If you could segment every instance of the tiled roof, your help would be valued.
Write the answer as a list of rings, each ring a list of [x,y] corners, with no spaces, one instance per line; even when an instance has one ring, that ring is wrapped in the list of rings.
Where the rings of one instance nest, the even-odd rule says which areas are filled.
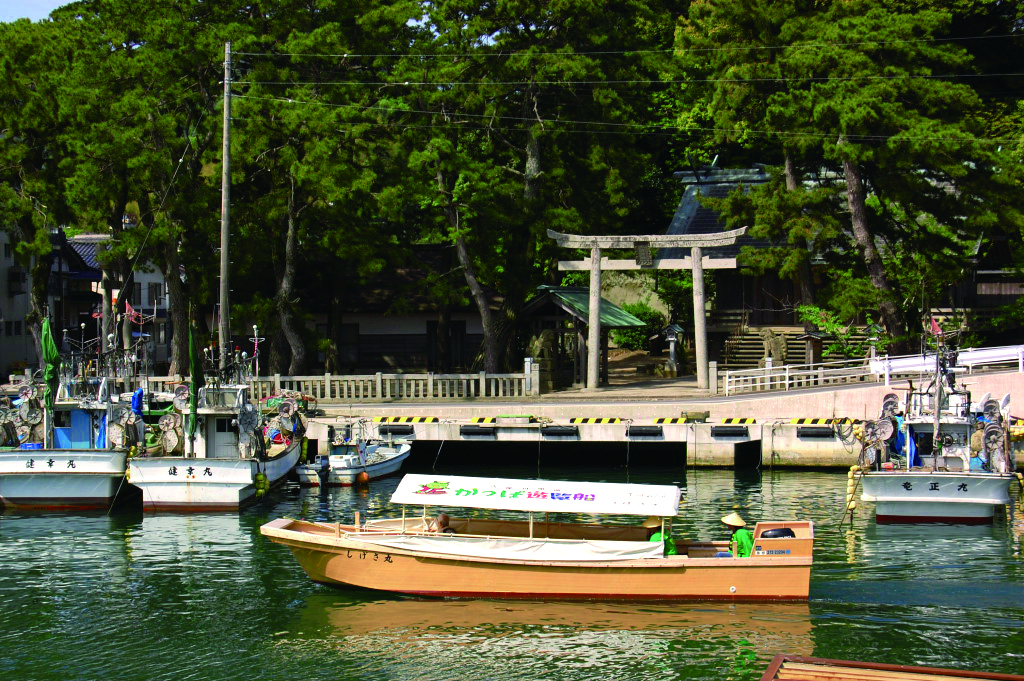
[[[688,185],[667,231],[668,235],[686,235],[718,233],[726,229],[719,212],[700,204],[699,197],[724,198],[741,185],[762,184],[769,179],[767,174],[761,167],[747,170],[704,169],[699,173],[699,181],[693,173],[676,173],[676,177],[683,180]],[[768,242],[745,235],[730,246],[704,249],[704,255],[729,259],[738,255],[742,246],[766,246]],[[659,250],[659,258],[682,258],[689,255],[689,249],[669,248]]]

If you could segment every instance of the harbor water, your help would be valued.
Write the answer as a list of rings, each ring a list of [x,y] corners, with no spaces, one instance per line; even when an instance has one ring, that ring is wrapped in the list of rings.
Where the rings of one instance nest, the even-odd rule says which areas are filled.
[[[374,482],[368,489],[302,489],[290,483],[239,514],[0,514],[0,677],[15,680],[170,679],[241,680],[600,679],[758,679],[775,653],[1024,674],[1024,517],[1018,499],[989,526],[877,526],[866,504],[840,526],[847,481],[846,472],[693,470],[611,465],[599,468],[541,468],[543,478],[679,484],[684,490],[684,504],[674,532],[681,537],[724,538],[720,517],[735,509],[748,520],[804,518],[816,521],[816,546],[809,603],[717,603],[667,604],[458,601],[408,599],[312,584],[286,548],[266,541],[259,533],[260,524],[282,515],[330,521],[392,514],[388,500],[398,478]],[[454,469],[437,466],[435,472],[536,478],[537,467]],[[435,462],[415,462],[410,472],[432,472]]]

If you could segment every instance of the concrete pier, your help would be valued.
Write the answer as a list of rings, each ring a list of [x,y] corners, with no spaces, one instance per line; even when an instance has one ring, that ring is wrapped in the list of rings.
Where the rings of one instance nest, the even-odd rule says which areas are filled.
[[[694,466],[737,466],[740,461],[764,467],[848,467],[856,463],[861,447],[852,435],[852,422],[877,418],[884,394],[905,391],[907,386],[871,385],[711,399],[680,381],[675,391],[645,387],[608,389],[599,393],[561,393],[536,400],[495,403],[487,401],[416,403],[320,404],[326,415],[312,419],[308,436],[317,441],[318,451],[326,452],[330,429],[355,436],[408,439],[418,443],[469,442],[482,444],[505,442],[666,444],[667,463]],[[1024,377],[1018,372],[966,376],[963,381],[977,398],[987,392],[999,398],[1008,392],[1024,402]]]

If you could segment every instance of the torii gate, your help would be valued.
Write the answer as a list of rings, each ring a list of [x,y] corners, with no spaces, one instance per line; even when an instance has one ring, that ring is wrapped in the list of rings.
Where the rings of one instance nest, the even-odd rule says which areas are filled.
[[[738,229],[715,234],[628,236],[592,236],[570,235],[548,230],[546,235],[556,241],[558,246],[570,248],[590,248],[590,258],[582,261],[558,261],[559,269],[565,271],[590,270],[589,304],[587,350],[587,390],[596,389],[599,384],[601,270],[680,269],[692,269],[693,279],[694,325],[698,387],[706,390],[709,386],[709,376],[703,271],[707,269],[733,268],[737,267],[735,258],[712,258],[703,254],[701,249],[731,245],[746,232],[746,226]],[[664,248],[691,248],[691,257],[680,259],[654,259],[651,254],[651,247]],[[635,261],[601,259],[601,248],[636,249]]]

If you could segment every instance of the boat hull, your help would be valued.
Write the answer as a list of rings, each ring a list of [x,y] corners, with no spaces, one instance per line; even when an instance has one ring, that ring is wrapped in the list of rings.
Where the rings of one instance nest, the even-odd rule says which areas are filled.
[[[124,482],[126,453],[107,450],[64,450],[38,449],[34,450],[17,450],[0,454],[0,505],[7,508],[50,510],[79,510],[108,508],[116,497]]]
[[[863,487],[862,500],[874,502],[876,521],[880,523],[909,523],[938,522],[968,524],[990,524],[994,516],[995,508],[1009,503],[1009,486],[1014,477],[1008,474],[916,471],[872,471],[863,473],[861,482]]]
[[[130,482],[141,490],[144,510],[155,511],[179,511],[236,510],[257,499],[256,474],[263,473],[271,486],[281,483],[297,462],[301,451],[297,440],[280,454],[268,460],[229,458],[157,457],[134,459],[130,462],[128,472]]]
[[[261,530],[274,541],[288,546],[311,579],[324,584],[357,587],[409,595],[439,597],[521,599],[664,601],[722,600],[736,601],[803,600],[808,599],[811,556],[763,556],[740,559],[675,557],[596,562],[499,559],[414,552],[338,536],[311,536],[305,532],[289,532],[287,519],[267,523]]]
[[[401,453],[384,461],[366,466],[341,468],[331,466],[327,476],[327,485],[332,486],[351,486],[355,485],[360,474],[365,472],[367,476],[367,481],[383,478],[397,473],[410,452],[408,447]]]

